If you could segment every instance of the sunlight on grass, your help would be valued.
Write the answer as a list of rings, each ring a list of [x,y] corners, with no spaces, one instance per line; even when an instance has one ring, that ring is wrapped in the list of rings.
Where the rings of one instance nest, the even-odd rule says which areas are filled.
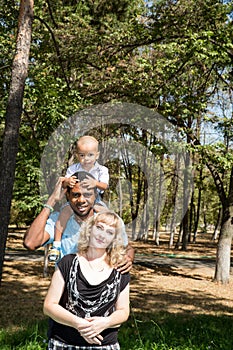
[[[7,330],[1,329],[0,332],[0,349],[3,350],[42,350],[46,350],[46,341],[47,327],[48,323],[46,319],[45,321],[27,326],[27,325],[19,327],[18,329]]]
[[[152,314],[150,319],[142,314],[136,315],[132,313],[129,320],[120,328],[119,337],[119,341],[121,346],[121,350],[212,350],[216,349],[229,350],[233,350],[233,340],[231,336],[233,329],[233,323],[231,318],[226,316],[191,316],[189,317],[181,315],[161,314]],[[0,350],[46,350],[46,337],[48,322],[45,320],[39,323],[29,326],[22,327],[17,330],[0,330]]]

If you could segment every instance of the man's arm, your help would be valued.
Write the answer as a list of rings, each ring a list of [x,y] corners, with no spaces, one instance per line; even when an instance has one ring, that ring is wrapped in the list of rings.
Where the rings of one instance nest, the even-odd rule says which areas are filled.
[[[48,199],[46,205],[48,205],[48,207],[44,207],[40,213],[35,219],[25,234],[23,243],[26,248],[30,250],[35,250],[40,247],[49,240],[50,236],[48,232],[45,231],[45,226],[48,219],[50,215],[50,211],[49,207],[53,207],[57,201],[61,200],[66,190],[62,189],[62,184],[63,178],[59,178],[57,182],[54,190],[50,197]]]

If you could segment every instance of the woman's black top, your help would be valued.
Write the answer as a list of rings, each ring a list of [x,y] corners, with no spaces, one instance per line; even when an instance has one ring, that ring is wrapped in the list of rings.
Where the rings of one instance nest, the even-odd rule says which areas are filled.
[[[110,315],[115,309],[115,304],[120,293],[128,285],[130,278],[129,273],[123,274],[114,269],[112,271],[109,277],[98,285],[91,285],[84,276],[80,268],[78,256],[75,254],[69,254],[62,258],[58,265],[65,282],[65,288],[60,300],[59,304],[63,307],[79,317],[106,316]],[[90,345],[81,336],[77,330],[71,327],[63,325],[55,321],[50,322],[49,334],[49,338],[55,338],[67,344],[85,346]],[[110,328],[105,330],[100,334],[104,337],[101,346],[106,345],[115,344],[117,341],[118,328]]]

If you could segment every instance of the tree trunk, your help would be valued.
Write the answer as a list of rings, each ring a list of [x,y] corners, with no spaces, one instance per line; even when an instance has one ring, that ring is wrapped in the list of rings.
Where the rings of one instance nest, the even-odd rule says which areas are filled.
[[[215,275],[214,280],[223,284],[227,284],[229,281],[230,271],[231,249],[231,244],[233,233],[233,207],[225,209],[225,219],[223,219],[223,222],[221,228],[220,233],[217,250],[216,263]]]
[[[146,203],[144,207],[144,208],[142,216],[140,225],[140,229],[136,239],[139,240],[149,241],[148,240],[149,222],[149,212],[148,203]]]
[[[222,217],[222,221],[217,250],[215,275],[214,280],[223,284],[229,283],[230,270],[231,252],[231,245],[233,233],[233,166],[231,172],[228,197],[222,202],[223,206]]]
[[[33,0],[21,0],[20,5],[16,50],[12,66],[11,84],[10,88],[5,120],[5,126],[0,163],[0,210],[1,214],[0,219],[0,281],[1,283],[3,266],[10,216],[10,212],[13,188],[15,174],[16,158],[18,150],[18,138],[21,119],[25,81],[28,73],[29,54],[30,50],[33,15]]]
[[[222,210],[222,208],[219,208],[218,215],[214,230],[213,234],[211,239],[215,241],[217,238],[219,230],[221,226]]]
[[[188,211],[188,204],[190,195],[189,184],[189,180],[188,171],[187,169],[184,173],[184,177],[183,194],[183,214],[184,214],[182,222],[183,235],[182,238],[182,250],[187,250],[188,239],[189,235],[189,231],[188,220],[189,216]],[[186,154],[185,157],[185,168],[188,169],[190,165],[190,160],[189,155]]]
[[[202,193],[202,188],[199,188],[198,193],[197,210],[194,226],[194,231],[193,242],[196,243],[196,239],[197,235],[198,227],[200,216],[201,203]]]
[[[189,212],[188,210],[185,214],[183,219],[182,222],[183,233],[182,238],[182,249],[183,251],[187,250],[188,240],[189,233],[188,226],[188,220]]]
[[[158,247],[159,245],[160,233],[160,223],[161,217],[160,219],[161,211],[161,207],[163,191],[164,176],[163,167],[163,162],[164,156],[162,155],[160,159],[159,181],[158,188],[158,193],[156,210],[155,215],[154,231],[153,238],[155,241],[155,243]]]
[[[220,197],[222,205],[222,219],[220,232],[217,250],[216,260],[216,264],[214,280],[223,284],[229,283],[230,270],[231,252],[231,245],[233,233],[233,168],[232,166],[229,187],[229,192],[227,197],[225,193],[220,191],[221,188],[218,188],[219,197]]]
[[[174,189],[173,190],[172,199],[173,209],[171,217],[170,232],[169,247],[170,249],[173,245],[174,239],[174,235],[176,230],[177,222],[177,217],[178,203],[177,196],[178,198],[179,179],[179,170],[178,170],[180,167],[180,155],[176,155],[175,160],[175,167],[174,172],[173,185]]]
[[[194,225],[193,224],[195,221],[195,212],[194,195],[194,189],[191,196],[190,206],[189,215],[189,223],[188,228],[189,226],[188,231],[189,231],[188,240],[189,244],[191,241],[191,236],[193,231],[192,229]]]

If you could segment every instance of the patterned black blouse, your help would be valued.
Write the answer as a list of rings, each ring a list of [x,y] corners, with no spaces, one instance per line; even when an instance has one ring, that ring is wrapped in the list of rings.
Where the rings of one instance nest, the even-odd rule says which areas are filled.
[[[93,285],[88,282],[82,273],[80,268],[78,256],[75,254],[69,254],[62,258],[58,265],[65,282],[65,288],[59,304],[74,314],[80,317],[107,316],[115,310],[114,306],[120,293],[128,284],[130,280],[129,273],[123,274],[119,273],[117,270],[113,269],[109,277],[98,285]],[[50,322],[49,338],[54,338],[71,345],[89,345],[80,335],[78,331],[71,327],[60,324],[54,321]],[[116,344],[118,329],[116,328],[110,328],[105,330],[101,334],[103,337],[102,345]]]

